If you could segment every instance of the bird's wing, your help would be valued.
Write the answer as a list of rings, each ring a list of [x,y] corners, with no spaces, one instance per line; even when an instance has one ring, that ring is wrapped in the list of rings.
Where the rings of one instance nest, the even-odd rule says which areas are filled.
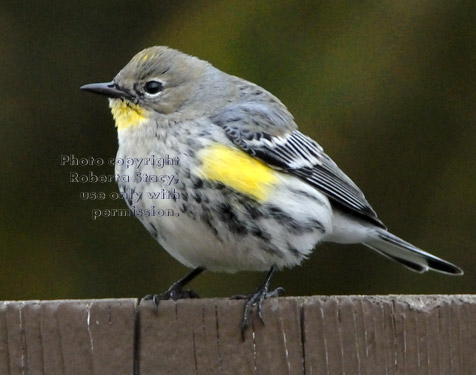
[[[318,143],[297,130],[290,114],[291,125],[288,123],[286,127],[280,126],[276,127],[270,126],[271,120],[286,122],[290,120],[286,118],[287,110],[283,115],[260,106],[246,106],[246,116],[237,116],[242,110],[243,103],[227,108],[211,117],[211,121],[222,128],[230,140],[242,150],[264,162],[273,168],[281,170],[302,179],[329,197],[333,203],[341,208],[373,223],[380,227],[385,228],[357,185],[348,177],[324,151]]]

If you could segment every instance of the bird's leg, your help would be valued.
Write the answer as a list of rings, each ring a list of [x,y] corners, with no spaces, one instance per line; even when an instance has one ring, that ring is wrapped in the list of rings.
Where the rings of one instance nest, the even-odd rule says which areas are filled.
[[[249,318],[254,307],[256,306],[257,314],[262,324],[264,324],[262,313],[262,304],[265,298],[276,297],[284,293],[284,288],[279,287],[274,290],[270,292],[268,291],[271,278],[275,272],[275,268],[273,265],[270,269],[264,282],[256,291],[256,292],[249,295],[237,295],[232,297],[232,299],[245,299],[247,300],[244,306],[243,319],[242,317],[241,330],[242,340],[246,339],[245,338],[245,332],[248,326],[249,322]]]
[[[171,299],[175,301],[179,299],[192,298],[199,298],[198,294],[191,289],[183,290],[183,287],[190,282],[206,269],[203,267],[197,267],[187,275],[171,285],[164,293],[160,294],[150,294],[145,296],[142,300],[152,300],[157,311],[158,309],[159,301],[164,300],[169,300]]]

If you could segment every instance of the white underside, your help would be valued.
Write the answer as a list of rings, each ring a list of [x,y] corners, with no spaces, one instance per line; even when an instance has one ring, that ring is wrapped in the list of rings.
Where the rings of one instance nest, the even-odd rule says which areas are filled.
[[[148,208],[154,206],[163,210],[172,209],[180,216],[170,217],[137,217],[149,229],[152,222],[158,234],[157,238],[161,245],[175,258],[188,267],[204,267],[210,270],[232,272],[247,270],[266,270],[273,266],[280,268],[297,265],[308,256],[319,242],[326,241],[342,243],[355,243],[364,242],[372,232],[373,225],[362,223],[333,210],[327,197],[323,194],[298,178],[284,173],[278,175],[280,180],[274,187],[265,202],[278,207],[285,213],[296,220],[298,225],[308,226],[311,221],[319,222],[325,233],[318,228],[300,233],[293,233],[282,226],[275,219],[262,217],[257,219],[261,228],[267,232],[274,247],[280,250],[280,254],[262,250],[263,240],[250,235],[246,236],[231,233],[225,223],[216,227],[217,232],[222,236],[220,241],[207,224],[199,219],[193,219],[179,210],[181,201],[148,199],[147,192],[153,192],[162,187],[156,184],[129,184],[128,189],[135,189],[143,194],[140,202],[134,203],[139,208]],[[125,142],[126,137],[129,141],[135,136],[126,129],[118,133],[120,146],[118,157],[143,157],[160,154],[158,148],[164,154],[173,154],[172,148],[167,142],[160,147],[153,140],[141,138],[131,142]],[[167,166],[162,169],[149,171],[153,173],[176,175],[175,167]],[[129,174],[132,182],[134,172],[133,168],[125,170],[116,167],[116,173]],[[291,247],[299,257],[286,250]],[[183,153],[178,149],[175,155],[182,157]]]
[[[271,236],[273,243],[283,250],[284,255],[278,256],[270,252],[262,251],[259,240],[252,236],[233,235],[228,229],[226,223],[216,228],[219,233],[228,233],[224,240],[220,241],[205,223],[199,220],[195,220],[185,214],[181,213],[175,217],[138,218],[145,222],[151,220],[159,233],[158,239],[161,244],[172,256],[185,265],[192,268],[200,266],[215,271],[235,272],[245,270],[252,270],[261,271],[269,269],[273,265],[279,268],[286,267],[292,267],[308,256],[319,242],[326,241],[345,243],[363,242],[369,233],[369,228],[345,217],[341,214],[333,211],[329,202],[325,196],[298,179],[284,174],[282,180],[283,184],[271,194],[269,202],[275,204],[292,217],[299,218],[304,221],[310,219],[318,220],[324,226],[326,233],[317,230],[306,233],[295,234],[288,232],[271,219],[259,218],[259,223]],[[317,195],[326,204],[322,205],[317,204],[311,199],[301,196],[297,198],[289,196],[288,185],[304,190],[310,194]],[[142,204],[146,207],[157,206],[157,201],[147,199],[147,189],[152,190],[152,186],[145,187]],[[177,205],[171,200],[162,200],[159,207],[164,210],[170,208],[177,212]],[[291,244],[293,248],[298,250],[303,257],[297,261],[294,255],[285,251],[287,244]]]

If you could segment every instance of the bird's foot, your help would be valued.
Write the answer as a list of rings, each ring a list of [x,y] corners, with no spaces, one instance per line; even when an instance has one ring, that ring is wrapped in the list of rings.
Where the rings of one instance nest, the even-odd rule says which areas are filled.
[[[148,294],[141,300],[146,301],[150,300],[153,302],[156,313],[158,310],[159,302],[165,300],[173,300],[175,301],[180,299],[195,298],[199,298],[199,295],[194,291],[190,289],[184,290],[183,287],[194,278],[204,271],[204,268],[200,267],[193,270],[192,272],[170,286],[164,293],[158,294]]]
[[[159,302],[165,300],[173,300],[175,301],[180,299],[193,298],[199,298],[199,295],[194,291],[190,289],[183,290],[181,285],[177,283],[173,283],[164,293],[158,294],[148,294],[142,299],[146,301],[151,299],[157,312],[158,310]]]
[[[255,307],[259,319],[264,326],[264,321],[262,311],[262,304],[265,299],[273,297],[277,297],[285,293],[285,288],[279,287],[270,292],[269,291],[269,285],[271,277],[274,272],[274,266],[270,270],[266,279],[262,286],[258,288],[256,292],[248,295],[236,295],[230,298],[235,299],[245,299],[247,300],[244,306],[243,316],[241,324],[241,334],[243,342],[245,338],[245,333],[247,328],[249,324],[251,314]]]

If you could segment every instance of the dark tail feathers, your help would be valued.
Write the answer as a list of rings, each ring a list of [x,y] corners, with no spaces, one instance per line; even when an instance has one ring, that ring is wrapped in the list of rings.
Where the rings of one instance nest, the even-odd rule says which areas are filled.
[[[436,271],[447,274],[456,275],[463,275],[463,270],[455,265],[448,262],[422,250],[382,229],[377,229],[377,236],[373,239],[365,243],[365,245],[385,256],[401,263],[412,270],[419,272],[424,272],[430,269]]]

